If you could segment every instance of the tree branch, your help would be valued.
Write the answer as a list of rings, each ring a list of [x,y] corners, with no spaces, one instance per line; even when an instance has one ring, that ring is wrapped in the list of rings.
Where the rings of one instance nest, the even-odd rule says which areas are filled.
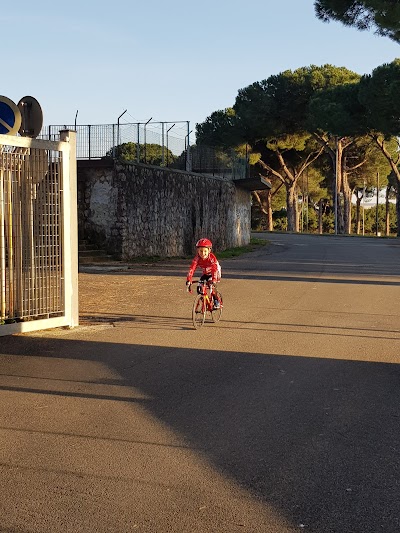
[[[261,158],[258,162],[263,168],[272,174],[276,177],[284,184],[286,183],[284,178],[280,173],[276,171],[271,167],[265,163]]]

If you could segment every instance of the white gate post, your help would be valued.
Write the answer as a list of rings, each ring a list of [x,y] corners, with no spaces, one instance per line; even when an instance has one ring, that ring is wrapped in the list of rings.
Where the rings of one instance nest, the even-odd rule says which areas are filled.
[[[77,205],[77,175],[76,152],[76,131],[62,130],[60,133],[60,140],[69,143],[68,161],[63,162],[63,168],[67,168],[67,172],[63,172],[64,202],[64,247],[65,253],[64,257],[65,281],[65,312],[70,314],[69,327],[77,327],[79,323],[78,290],[78,228]]]

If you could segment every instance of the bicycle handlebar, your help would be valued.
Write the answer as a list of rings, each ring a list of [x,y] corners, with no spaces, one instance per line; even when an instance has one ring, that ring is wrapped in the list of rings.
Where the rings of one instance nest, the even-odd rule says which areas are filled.
[[[215,283],[205,280],[199,280],[196,282],[200,285],[207,285],[208,288],[212,288],[215,287]],[[188,282],[186,286],[187,292],[192,293],[192,282]]]

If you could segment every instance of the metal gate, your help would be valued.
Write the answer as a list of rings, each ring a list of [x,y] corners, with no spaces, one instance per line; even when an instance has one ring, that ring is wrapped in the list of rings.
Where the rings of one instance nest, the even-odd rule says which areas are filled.
[[[78,289],[76,163],[75,132],[63,131],[60,135],[61,141],[47,141],[4,135],[0,135],[0,336],[16,333],[61,326],[72,327],[78,325]]]

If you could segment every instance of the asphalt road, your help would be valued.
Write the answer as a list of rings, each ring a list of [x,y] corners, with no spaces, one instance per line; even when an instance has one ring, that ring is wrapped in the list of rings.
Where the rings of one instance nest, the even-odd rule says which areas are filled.
[[[179,261],[133,267],[87,268],[80,274],[81,326],[73,330],[60,330],[0,338],[0,531],[20,533],[96,532],[215,533],[283,533],[299,531],[318,533],[394,533],[400,531],[400,427],[399,408],[400,374],[400,244],[398,240],[261,234],[271,244],[255,252],[222,262],[223,321],[194,331],[190,319],[192,297],[184,291],[187,263]]]

